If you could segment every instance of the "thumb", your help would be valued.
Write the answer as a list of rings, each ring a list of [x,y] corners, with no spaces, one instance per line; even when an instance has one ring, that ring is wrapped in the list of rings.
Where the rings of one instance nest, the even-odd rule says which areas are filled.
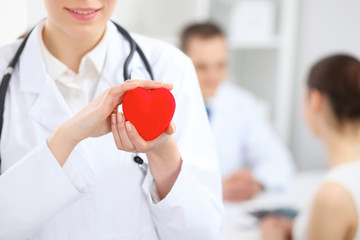
[[[171,135],[175,133],[176,129],[175,124],[172,122],[171,122],[165,131],[165,133],[168,133],[166,134]]]

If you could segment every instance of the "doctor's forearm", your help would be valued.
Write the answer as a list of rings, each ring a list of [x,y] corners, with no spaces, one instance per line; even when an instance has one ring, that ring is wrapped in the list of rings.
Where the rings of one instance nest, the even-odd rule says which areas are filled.
[[[176,141],[174,137],[171,137],[170,139],[157,149],[153,151],[147,153],[147,155],[151,172],[154,178],[155,182],[159,195],[161,199],[165,198],[172,188],[180,172],[182,164],[182,161],[180,153],[178,149]]]
[[[78,142],[72,139],[70,134],[69,133],[70,130],[65,126],[61,126],[47,139],[47,143],[50,150],[58,162],[61,167],[63,167],[63,166],[73,150],[76,146]]]

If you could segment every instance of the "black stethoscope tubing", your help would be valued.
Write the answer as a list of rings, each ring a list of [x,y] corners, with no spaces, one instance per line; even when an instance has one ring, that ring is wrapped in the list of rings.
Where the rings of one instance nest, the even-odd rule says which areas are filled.
[[[11,61],[6,69],[1,82],[0,89],[0,139],[1,139],[4,117],[5,99],[8,86],[15,68],[18,62],[28,40],[30,35],[34,28],[32,28],[22,42],[19,47]],[[130,46],[130,51],[124,63],[123,69],[123,73],[124,81],[131,79],[131,75],[129,71],[129,66],[132,59],[136,52],[138,53],[149,75],[151,80],[154,80],[153,72],[149,62],[141,48],[125,29],[113,21],[112,22],[125,39],[129,42]],[[146,174],[148,167],[141,157],[136,154],[133,159],[134,161],[140,168],[143,173]],[[1,155],[0,157],[0,168],[1,166]]]

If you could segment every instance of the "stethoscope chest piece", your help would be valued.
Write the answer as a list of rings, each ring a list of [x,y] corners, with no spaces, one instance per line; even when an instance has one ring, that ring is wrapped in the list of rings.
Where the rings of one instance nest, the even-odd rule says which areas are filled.
[[[142,172],[146,175],[148,170],[148,164],[144,162],[144,160],[137,154],[133,157],[133,161],[137,164],[138,164],[138,165]]]

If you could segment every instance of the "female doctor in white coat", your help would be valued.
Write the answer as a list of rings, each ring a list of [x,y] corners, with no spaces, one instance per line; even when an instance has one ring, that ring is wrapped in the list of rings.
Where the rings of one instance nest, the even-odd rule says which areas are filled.
[[[194,70],[190,61],[176,49],[158,41],[137,35],[132,35],[148,58],[156,79],[166,82],[146,80],[130,80],[123,82],[123,64],[129,52],[129,44],[112,23],[108,21],[116,5],[116,0],[61,1],[44,0],[48,13],[48,18],[37,26],[30,35],[10,82],[6,96],[3,129],[1,141],[0,212],[0,240],[25,239],[37,240],[90,239],[222,239],[223,217],[221,198],[221,182],[209,128]],[[153,141],[144,141],[130,122],[125,122],[122,112],[116,113],[117,106],[121,104],[125,92],[136,87],[151,89],[162,87],[172,89],[177,103],[174,120],[163,134]],[[0,48],[0,71],[4,71],[21,43],[19,41]],[[129,67],[130,71],[147,73],[137,53]],[[149,165],[149,170],[144,173],[133,160],[136,151]]]

